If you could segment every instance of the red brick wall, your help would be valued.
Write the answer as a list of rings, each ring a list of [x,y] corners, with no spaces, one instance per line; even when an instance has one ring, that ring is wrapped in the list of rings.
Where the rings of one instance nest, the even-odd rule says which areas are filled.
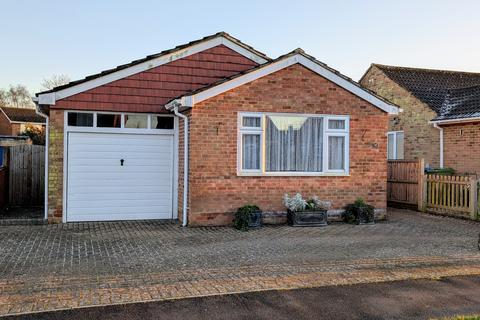
[[[0,111],[0,135],[11,135],[12,133],[12,129],[11,125],[9,121],[3,112]]]
[[[22,131],[21,124],[19,123],[15,123],[11,124],[11,134],[15,136],[19,135]]]
[[[190,162],[189,225],[219,225],[229,223],[236,208],[246,204],[256,204],[266,212],[283,212],[282,194],[299,192],[306,196],[318,195],[322,199],[332,201],[333,209],[339,209],[361,196],[369,203],[380,209],[386,209],[386,133],[388,126],[388,116],[384,112],[300,65],[294,65],[198,104],[191,110],[190,145]],[[350,176],[338,177],[237,177],[237,114],[242,111],[283,112],[350,115]]]
[[[480,174],[480,122],[474,123],[460,124],[444,126],[444,167],[451,167],[459,172],[464,173]]]
[[[215,82],[221,79],[251,68],[257,64],[225,46],[221,45],[148,70],[60,100],[52,108],[112,111],[145,112],[165,112],[163,106],[170,100],[190,91]]]
[[[378,68],[373,66],[361,80],[362,85],[402,108],[404,112],[390,116],[389,127],[389,131],[404,131],[405,147],[405,159],[416,159],[421,158],[425,159],[426,166],[439,167],[439,131],[430,124],[428,122],[436,117],[436,113],[406,90],[388,77]]]

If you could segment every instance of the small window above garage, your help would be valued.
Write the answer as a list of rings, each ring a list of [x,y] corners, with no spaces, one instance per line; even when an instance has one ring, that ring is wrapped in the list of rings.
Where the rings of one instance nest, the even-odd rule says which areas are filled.
[[[175,127],[174,116],[167,114],[145,114],[123,113],[94,112],[68,111],[66,117],[67,118],[66,125],[70,131],[83,131],[87,130],[113,132],[119,131],[126,132],[156,132],[158,133],[172,131]]]
[[[68,115],[68,126],[74,126],[89,127],[93,127],[93,123],[94,115],[93,113],[85,113],[73,112],[69,112]]]

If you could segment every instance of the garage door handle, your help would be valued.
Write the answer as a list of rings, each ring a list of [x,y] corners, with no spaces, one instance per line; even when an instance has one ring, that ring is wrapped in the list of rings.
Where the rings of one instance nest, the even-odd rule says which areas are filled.
[[[122,167],[124,164],[125,159],[124,161],[124,159],[120,159],[120,163]]]

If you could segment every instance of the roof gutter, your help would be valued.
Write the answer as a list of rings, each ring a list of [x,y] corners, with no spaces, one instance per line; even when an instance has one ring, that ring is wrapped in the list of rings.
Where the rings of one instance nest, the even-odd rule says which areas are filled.
[[[471,118],[461,118],[455,119],[437,120],[433,120],[428,123],[435,124],[451,124],[460,123],[471,122],[475,122],[480,121],[480,117],[473,117]]]
[[[183,197],[182,220],[182,226],[185,227],[187,226],[188,201],[188,189],[189,175],[188,177],[189,172],[188,168],[189,160],[189,139],[188,141],[189,133],[189,128],[188,117],[180,113],[179,108],[183,105],[178,101],[182,99],[178,99],[172,101],[165,106],[167,110],[172,111],[177,116],[183,119],[184,123],[184,157],[183,180]]]

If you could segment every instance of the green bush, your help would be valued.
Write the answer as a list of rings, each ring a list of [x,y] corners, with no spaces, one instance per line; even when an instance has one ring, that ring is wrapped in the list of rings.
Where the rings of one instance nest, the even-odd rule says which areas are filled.
[[[345,210],[342,215],[344,222],[351,223],[361,223],[359,222],[369,223],[374,222],[374,207],[365,203],[363,199],[359,198],[353,203],[349,204],[345,207]]]
[[[452,168],[430,168],[425,170],[427,174],[445,175],[455,175],[456,171]]]
[[[259,207],[255,205],[245,205],[237,210],[233,223],[234,227],[239,230],[246,231],[250,230],[249,229],[249,225],[252,214],[256,212],[260,211]]]

